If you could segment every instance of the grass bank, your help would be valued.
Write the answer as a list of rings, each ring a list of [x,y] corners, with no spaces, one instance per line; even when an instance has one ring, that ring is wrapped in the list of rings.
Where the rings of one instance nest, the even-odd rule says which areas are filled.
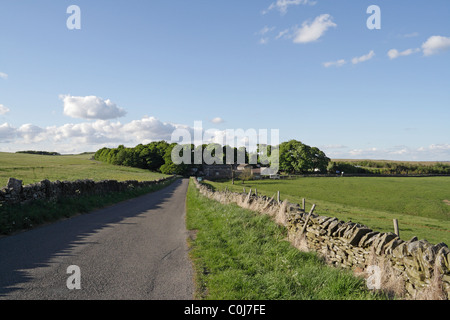
[[[194,235],[190,241],[191,250],[190,254],[195,264],[197,289],[196,296],[199,299],[228,300],[357,300],[380,299],[386,298],[368,291],[364,280],[356,277],[349,271],[327,266],[316,253],[299,251],[288,242],[286,229],[276,224],[269,217],[241,208],[236,205],[224,205],[202,196],[191,182],[187,193],[187,228]]]
[[[44,201],[38,200],[30,203],[18,205],[4,206],[0,205],[0,235],[9,235],[13,233],[34,228],[44,224],[54,222],[62,219],[89,212],[152,192],[159,190],[169,185],[175,181],[175,180],[169,180],[157,185],[133,189],[121,192],[113,192],[102,195],[81,196],[74,198],[63,198],[53,201]]]
[[[351,221],[363,224],[375,230],[385,232],[393,232],[393,219],[398,219],[400,228],[400,238],[407,240],[414,236],[436,243],[443,242],[450,244],[450,206],[447,201],[450,196],[450,177],[308,177],[280,180],[259,180],[249,181],[244,184],[237,180],[233,186],[230,182],[209,182],[214,187],[222,191],[226,186],[229,190],[242,192],[244,186],[247,190],[256,188],[258,193],[271,197],[280,190],[282,200],[286,199],[293,203],[301,203],[304,197],[307,201],[307,211],[313,204],[317,205],[315,210],[318,214],[337,218],[344,221]]]

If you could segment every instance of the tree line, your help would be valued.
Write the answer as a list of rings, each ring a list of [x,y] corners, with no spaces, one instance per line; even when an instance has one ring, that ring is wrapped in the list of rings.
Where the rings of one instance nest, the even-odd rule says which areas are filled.
[[[30,150],[26,150],[24,151],[17,151],[16,153],[28,154],[43,155],[53,156],[60,155],[60,153],[56,152],[40,151]]]
[[[164,174],[188,174],[192,168],[200,168],[202,165],[207,164],[203,158],[199,161],[195,161],[195,150],[200,152],[196,154],[209,154],[219,160],[219,163],[230,164],[231,158],[231,164],[248,163],[252,164],[257,163],[263,166],[271,166],[270,160],[273,150],[278,150],[279,156],[279,170],[291,174],[300,173],[317,172],[326,173],[327,167],[330,160],[324,152],[315,147],[311,147],[296,140],[291,140],[281,143],[276,149],[274,146],[258,145],[256,152],[250,152],[244,147],[238,148],[227,146],[220,146],[216,144],[204,144],[199,146],[189,145],[185,145],[181,146],[176,143],[169,143],[165,141],[156,141],[145,145],[141,144],[134,147],[127,147],[120,145],[116,148],[102,148],[95,153],[94,159],[100,161],[112,164],[140,168],[163,173]],[[183,163],[174,163],[172,159],[172,151],[176,148],[183,150],[191,150],[190,160]],[[221,155],[216,155],[217,150],[221,150]]]
[[[353,174],[363,174],[386,175],[416,175],[439,174],[450,174],[450,164],[440,163],[439,162],[431,164],[400,162],[379,161],[369,160],[359,160],[361,161],[343,162],[330,162],[328,166],[328,171],[331,173],[335,173],[338,171]]]
[[[141,144],[134,147],[127,147],[120,145],[116,148],[102,148],[95,153],[94,159],[100,161],[112,164],[140,168],[165,174],[177,174],[182,175],[189,174],[193,168],[201,169],[201,165],[208,164],[204,160],[196,161],[194,151],[199,151],[199,155],[210,154],[214,158],[218,149],[222,153],[216,157],[218,163],[229,164],[248,163],[252,164],[257,163],[264,167],[272,165],[268,161],[275,146],[258,145],[256,152],[248,152],[245,147],[238,148],[213,144],[194,146],[193,144],[180,146],[176,143],[169,143],[165,141],[156,141],[145,145]],[[450,174],[450,164],[442,163],[425,164],[417,162],[396,162],[369,160],[341,161],[332,161],[319,148],[309,146],[297,140],[291,140],[277,145],[280,172],[291,174],[307,174],[311,173],[330,174],[341,173],[354,174],[399,175],[444,174]],[[191,152],[189,161],[182,163],[173,163],[172,158],[172,151],[177,147],[181,154],[187,150]]]

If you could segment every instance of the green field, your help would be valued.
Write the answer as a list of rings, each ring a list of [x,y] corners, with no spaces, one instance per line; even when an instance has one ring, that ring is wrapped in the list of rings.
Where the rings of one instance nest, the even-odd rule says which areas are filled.
[[[375,230],[385,232],[393,232],[393,218],[398,219],[401,239],[408,240],[414,236],[435,243],[444,242],[450,245],[450,182],[450,177],[307,177],[277,180],[253,180],[244,184],[237,180],[233,186],[230,182],[209,182],[214,187],[222,190],[226,187],[231,190],[242,192],[244,186],[248,192],[250,188],[257,189],[258,193],[272,197],[279,190],[282,198],[294,203],[300,203],[304,197],[307,203],[307,210],[316,203],[316,213],[327,216],[336,217],[344,221],[351,221],[363,224]]]
[[[64,180],[71,181],[79,179],[91,179],[96,181],[103,180],[116,180],[120,181],[129,180],[136,180],[140,181],[157,179],[167,176],[162,174],[136,168],[116,166],[92,160],[93,154],[88,153],[77,155],[70,155],[50,156],[0,152],[0,188],[6,185],[9,178],[11,177],[22,180],[24,185],[41,181],[47,179],[51,181]]]

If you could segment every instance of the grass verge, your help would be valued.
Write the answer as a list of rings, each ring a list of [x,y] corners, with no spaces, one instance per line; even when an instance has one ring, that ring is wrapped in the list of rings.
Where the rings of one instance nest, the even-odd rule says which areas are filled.
[[[187,208],[187,228],[196,235],[189,241],[191,249],[190,254],[194,263],[197,287],[196,298],[218,300],[359,300],[386,299],[385,296],[369,291],[365,285],[365,280],[354,276],[351,271],[329,267],[315,252],[302,252],[295,248],[288,242],[286,229],[276,224],[269,217],[241,208],[236,205],[224,205],[202,196],[191,182],[188,189],[186,204]]]
[[[133,189],[121,192],[113,192],[100,195],[81,196],[74,198],[63,198],[53,201],[38,200],[33,202],[19,205],[0,206],[0,235],[9,235],[13,233],[34,228],[43,224],[57,221],[57,220],[71,217],[78,214],[82,214],[133,198],[162,189],[175,181],[176,180],[169,180],[157,185]]]

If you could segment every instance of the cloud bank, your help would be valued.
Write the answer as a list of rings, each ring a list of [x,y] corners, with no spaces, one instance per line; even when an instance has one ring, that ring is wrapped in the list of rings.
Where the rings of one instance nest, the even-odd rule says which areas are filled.
[[[170,141],[172,133],[179,128],[189,129],[188,126],[160,121],[154,117],[144,117],[141,119],[131,121],[127,123],[122,123],[118,121],[104,120],[99,120],[74,124],[70,123],[59,126],[40,127],[32,124],[24,124],[19,127],[15,127],[7,123],[0,124],[0,148],[5,151],[14,152],[23,149],[33,149],[57,151],[61,153],[78,153],[90,151],[95,151],[105,146],[115,147],[120,144],[134,146],[142,143],[146,144],[155,141],[163,140]]]

